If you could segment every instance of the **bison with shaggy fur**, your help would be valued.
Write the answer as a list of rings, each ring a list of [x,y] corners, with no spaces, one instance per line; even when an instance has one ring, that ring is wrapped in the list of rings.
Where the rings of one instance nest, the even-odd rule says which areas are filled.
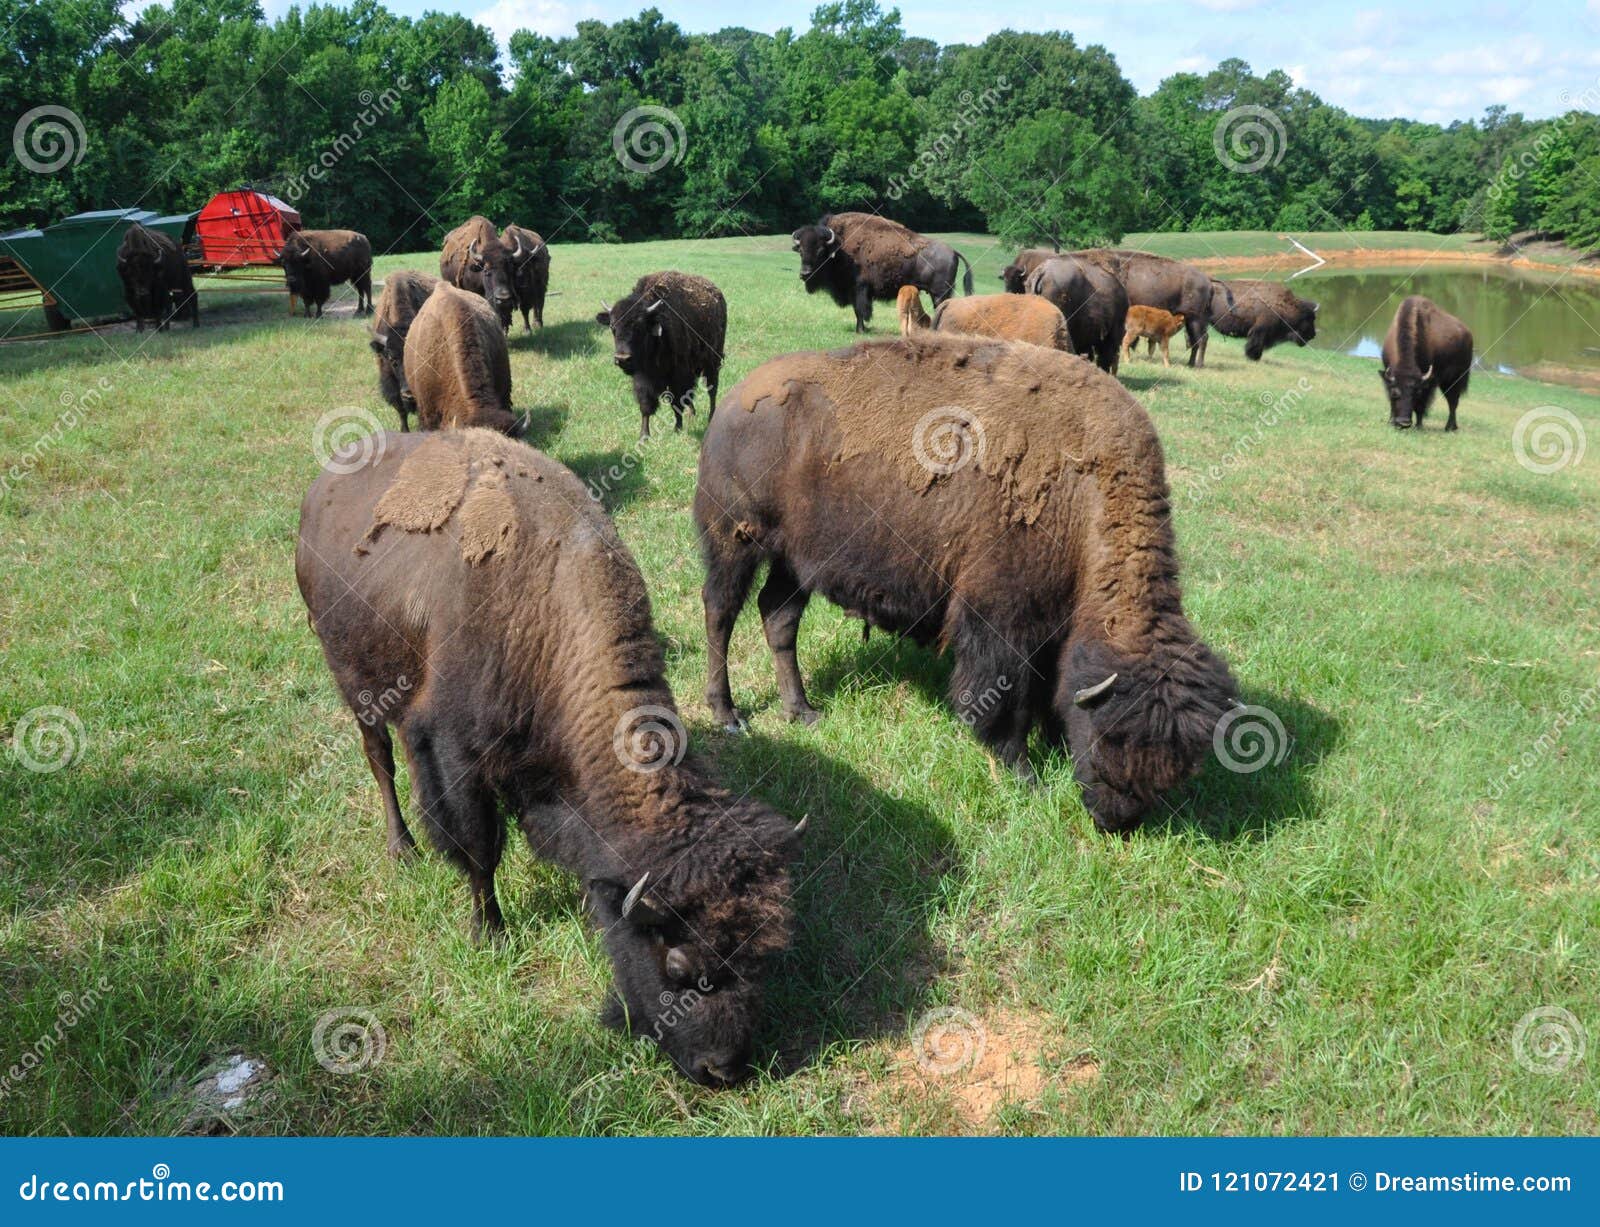
[[[573,473],[541,453],[488,431],[385,436],[364,464],[337,455],[303,498],[296,560],[297,581],[338,690],[358,720],[365,754],[382,796],[391,855],[404,856],[415,847],[395,790],[391,726],[398,731],[408,763],[415,811],[433,845],[468,876],[475,934],[492,936],[504,927],[493,884],[511,818],[519,823],[533,851],[577,876],[615,968],[606,1020],[654,1037],[683,1073],[707,1085],[737,1081],[747,1070],[765,966],[790,941],[790,865],[798,844],[792,823],[760,802],[719,789],[686,753],[685,733],[669,688],[642,575],[607,517]]]
[[[1473,353],[1473,336],[1464,323],[1424,296],[1414,295],[1402,301],[1383,343],[1381,375],[1390,404],[1390,423],[1397,428],[1420,427],[1436,390],[1443,393],[1449,410],[1445,431],[1457,431],[1457,405],[1468,389]]]
[[[1297,297],[1285,284],[1271,281],[1240,279],[1224,283],[1231,298],[1230,303],[1221,303],[1211,322],[1224,336],[1246,339],[1245,355],[1248,360],[1259,361],[1265,350],[1289,340],[1302,347],[1315,338],[1318,303]]]
[[[482,426],[509,434],[516,431],[516,422],[510,411],[512,385],[507,345],[497,317],[481,297],[440,280],[416,313],[404,344],[403,373],[415,400],[421,430]]]
[[[510,250],[513,286],[517,306],[523,316],[525,332],[530,332],[529,315],[531,310],[535,324],[543,328],[542,312],[548,289],[550,262],[549,247],[535,231],[510,223],[501,234],[501,243]]]
[[[446,235],[440,255],[440,277],[454,286],[483,297],[495,311],[505,332],[509,332],[516,304],[516,273],[510,249],[501,239],[493,224],[482,215],[475,215]]]
[[[1236,695],[1233,678],[1184,617],[1162,449],[1149,415],[1114,378],[1063,353],[936,333],[827,353],[799,353],[765,363],[738,385],[703,440],[694,512],[707,572],[703,591],[709,651],[708,705],[722,725],[740,726],[728,682],[727,653],[733,625],[762,562],[769,568],[757,601],[777,672],[783,710],[792,720],[814,721],[795,655],[797,627],[811,594],[819,593],[868,623],[952,651],[951,701],[984,745],[1026,778],[1030,729],[1038,724],[1050,744],[1069,748],[1088,808],[1101,830],[1131,830],[1160,795],[1190,776],[1211,749],[1214,728]]]
[[[1128,305],[1128,296],[1116,276],[1092,263],[1069,255],[1053,258],[1036,267],[1027,279],[1027,292],[1042,298],[1056,306],[1065,319],[1072,339],[1073,351],[1112,373],[1118,369]]]
[[[595,321],[612,332],[615,365],[631,378],[641,418],[640,439],[649,439],[651,419],[663,394],[668,396],[677,429],[681,431],[685,409],[692,413],[694,391],[700,378],[705,380],[711,415],[715,413],[720,373],[726,336],[727,307],[723,295],[711,281],[694,275],[671,270],[645,275],[636,282],[631,293],[597,313]]]
[[[350,230],[300,230],[289,236],[281,252],[280,259],[289,293],[303,299],[307,316],[311,316],[313,307],[319,319],[333,287],[348,282],[358,293],[356,314],[372,311],[371,275],[372,263],[371,245],[366,235]]]
[[[369,342],[377,361],[380,394],[398,411],[402,430],[409,430],[408,416],[417,409],[415,399],[406,380],[404,368],[404,350],[405,340],[417,313],[439,283],[436,277],[414,270],[399,270],[386,276],[375,310]]]
[[[1037,267],[1061,254],[1058,249],[1046,248],[1028,248],[1019,251],[1014,260],[1002,270],[999,275],[1007,293],[1022,294],[1026,292],[1026,282],[1028,277]]]
[[[1061,312],[1053,303],[1042,297],[1003,294],[948,299],[936,309],[933,322],[934,330],[945,333],[956,333],[1025,342],[1070,353],[1075,352],[1067,323]]]
[[[132,222],[124,234],[116,256],[117,273],[123,284],[125,299],[141,333],[147,320],[164,331],[172,318],[187,313],[194,327],[198,327],[198,300],[191,271],[180,247],[170,236]]]
[[[1224,285],[1214,305],[1218,283],[1195,266],[1147,253],[1118,249],[1088,249],[1073,254],[1111,273],[1125,288],[1128,304],[1155,307],[1184,317],[1189,349],[1188,364],[1192,367],[1204,367],[1209,324],[1215,312],[1226,308],[1232,300]]]
[[[963,290],[969,296],[973,291],[973,273],[967,258],[944,243],[924,236],[898,223],[871,213],[847,212],[825,215],[817,224],[800,227],[792,233],[793,249],[800,254],[800,275],[808,294],[826,290],[840,307],[854,307],[857,332],[866,332],[874,301],[895,301],[902,286],[913,285],[929,293],[936,306],[953,295],[958,271],[964,265]]]

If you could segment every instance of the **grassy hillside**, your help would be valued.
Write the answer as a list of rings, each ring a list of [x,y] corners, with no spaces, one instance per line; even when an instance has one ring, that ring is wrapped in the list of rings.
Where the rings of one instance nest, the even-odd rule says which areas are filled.
[[[799,893],[800,942],[778,973],[763,1048],[772,1073],[730,1093],[700,1091],[594,1020],[609,965],[581,917],[577,884],[513,846],[500,875],[510,942],[479,952],[466,940],[466,886],[437,856],[401,870],[386,862],[378,797],[305,619],[290,568],[299,495],[317,471],[316,424],[359,408],[387,422],[360,321],[286,319],[281,300],[239,302],[165,334],[120,332],[0,349],[0,454],[7,458],[0,501],[0,731],[49,773],[0,757],[0,1124],[6,1132],[145,1132],[197,1126],[191,1082],[233,1052],[265,1060],[274,1074],[228,1127],[269,1132],[1478,1132],[1593,1132],[1600,1086],[1594,1056],[1568,1066],[1513,1036],[1531,1010],[1560,1006],[1600,1038],[1600,815],[1596,809],[1600,455],[1546,474],[1519,465],[1512,438],[1524,414],[1558,405],[1600,446],[1600,398],[1479,373],[1454,434],[1391,431],[1373,364],[1321,351],[1275,349],[1257,366],[1216,337],[1204,372],[1135,359],[1122,376],[1158,422],[1167,452],[1190,617],[1231,663],[1282,759],[1246,774],[1215,761],[1128,843],[1095,835],[1062,761],[1045,761],[1038,791],[997,776],[942,697],[949,662],[875,634],[818,601],[802,627],[800,661],[824,719],[812,728],[786,725],[753,609],[733,642],[733,688],[754,726],[745,739],[721,733],[703,705],[705,654],[690,504],[702,418],[639,449],[630,391],[591,315],[644,271],[675,265],[711,276],[731,303],[728,385],[771,354],[851,341],[849,314],[799,290],[786,238],[556,249],[545,332],[512,343],[516,396],[534,443],[594,481],[646,574],[675,689],[695,743],[728,782],[812,822]],[[312,1034],[331,1011],[362,1011],[372,1063],[346,1074],[319,1065]],[[983,1060],[952,1072],[911,1050],[920,1020],[945,1006]]]

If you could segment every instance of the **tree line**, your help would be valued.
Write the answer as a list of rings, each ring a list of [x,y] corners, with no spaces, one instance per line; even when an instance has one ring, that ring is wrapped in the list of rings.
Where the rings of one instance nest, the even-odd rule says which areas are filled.
[[[874,208],[922,229],[980,229],[1020,243],[1054,240],[1070,246],[1117,241],[1125,232],[1210,229],[1482,231],[1497,239],[1531,228],[1600,248],[1600,120],[1584,109],[1538,122],[1493,106],[1479,119],[1440,124],[1352,117],[1274,70],[1259,75],[1235,58],[1204,74],[1177,73],[1141,97],[1103,46],[1080,46],[1068,32],[999,32],[977,45],[942,45],[905,34],[898,13],[867,0],[822,4],[805,31],[687,33],[653,9],[611,24],[585,20],[565,39],[516,32],[504,59],[490,31],[456,14],[399,17],[372,0],[295,8],[269,23],[255,0],[176,0],[124,16],[117,0],[0,0],[0,27],[9,31],[0,66],[0,114],[15,124],[11,154],[0,167],[0,226],[45,224],[75,210],[135,205],[163,212],[196,209],[214,192],[249,182],[291,199],[309,225],[361,228],[380,250],[425,249],[473,211],[531,226],[560,242],[781,232],[831,209]]]

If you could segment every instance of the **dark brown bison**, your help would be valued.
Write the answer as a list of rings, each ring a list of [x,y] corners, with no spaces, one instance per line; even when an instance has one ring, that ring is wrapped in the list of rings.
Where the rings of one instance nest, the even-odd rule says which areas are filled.
[[[776,667],[783,710],[792,720],[814,721],[795,655],[797,627],[810,596],[818,592],[868,623],[953,652],[950,696],[962,719],[999,758],[1027,777],[1029,732],[1038,723],[1052,744],[1069,746],[1088,809],[1102,830],[1131,830],[1158,796],[1192,774],[1236,692],[1226,665],[1199,640],[1183,613],[1162,449],[1148,414],[1115,379],[1068,354],[972,338],[922,333],[915,337],[771,360],[739,383],[703,439],[694,512],[707,572],[703,593],[709,649],[708,705],[723,726],[740,727],[728,682],[728,639],[760,564],[769,564],[758,604]]]
[[[723,295],[709,279],[671,270],[645,275],[636,282],[631,293],[597,313],[595,321],[612,332],[615,365],[631,378],[641,417],[640,439],[649,438],[651,420],[664,393],[669,397],[677,430],[682,428],[684,410],[693,411],[693,396],[698,379],[705,379],[711,415],[715,413],[720,372],[726,337],[727,308]]]
[[[397,729],[408,761],[414,809],[431,841],[469,879],[474,933],[492,936],[504,927],[493,882],[506,840],[505,812],[517,820],[535,853],[576,874],[615,968],[606,1020],[654,1037],[683,1073],[706,1085],[736,1082],[747,1070],[765,966],[789,943],[791,924],[789,865],[799,844],[794,825],[759,801],[715,787],[691,756],[669,687],[643,578],[609,520],[573,473],[541,453],[485,430],[382,436],[332,460],[303,499],[295,563],[298,585],[339,692],[357,718],[366,758],[382,795],[391,856],[405,856],[415,847],[395,790],[391,726]]]
[[[1126,291],[1128,304],[1156,307],[1184,317],[1189,349],[1188,365],[1203,368],[1208,334],[1208,326],[1215,312],[1226,309],[1232,299],[1224,288],[1214,307],[1214,290],[1218,283],[1198,268],[1175,260],[1140,252],[1118,249],[1088,249],[1073,254],[1110,272],[1120,281]]]
[[[1027,277],[1040,265],[1061,254],[1058,249],[1048,248],[1028,248],[1020,251],[1012,262],[999,273],[1006,292],[1016,294],[1025,294]]]
[[[530,332],[529,313],[533,313],[534,322],[543,327],[542,312],[548,290],[550,259],[549,247],[538,233],[515,224],[508,224],[501,236],[501,243],[509,249],[513,276],[513,288],[517,305],[523,315],[525,331]]]
[[[194,327],[198,327],[198,299],[191,271],[180,247],[169,235],[130,222],[116,254],[117,271],[123,285],[125,299],[141,333],[148,320],[164,331],[173,317],[188,314]]]
[[[408,430],[408,415],[416,409],[415,399],[406,380],[404,368],[404,345],[415,315],[440,282],[436,277],[414,270],[399,270],[386,276],[376,307],[369,344],[376,357],[381,395],[399,412],[402,430]]]
[[[963,289],[969,296],[973,291],[972,267],[963,255],[940,241],[930,239],[888,219],[870,213],[848,212],[826,215],[816,224],[803,226],[792,233],[793,247],[800,255],[800,275],[808,294],[826,290],[840,307],[854,306],[857,332],[866,332],[874,301],[895,301],[902,286],[913,285],[929,293],[936,306],[953,294],[959,267],[965,265]]]
[[[1389,399],[1391,424],[1397,428],[1420,427],[1436,389],[1443,393],[1449,410],[1445,431],[1457,430],[1456,412],[1460,398],[1467,392],[1473,356],[1473,337],[1463,322],[1423,296],[1413,294],[1401,303],[1383,343],[1381,376]]]
[[[1021,341],[1070,353],[1075,352],[1067,323],[1060,310],[1044,297],[997,294],[948,299],[936,309],[932,325],[936,331],[989,337],[997,339]]]
[[[458,288],[481,295],[495,309],[504,331],[509,332],[516,303],[516,273],[510,250],[501,240],[493,224],[482,215],[475,215],[445,236],[440,258],[440,277]]]
[[[1073,351],[1113,374],[1118,368],[1128,307],[1128,296],[1118,279],[1108,271],[1088,261],[1070,255],[1053,258],[1037,266],[1027,278],[1026,290],[1054,304],[1065,318],[1072,338]]]
[[[417,311],[404,343],[403,366],[405,381],[413,395],[421,430],[482,426],[509,434],[515,432],[517,423],[510,412],[512,387],[506,338],[493,311],[481,297],[440,281]]]
[[[372,311],[371,276],[372,256],[370,243],[365,235],[351,230],[301,230],[290,235],[281,252],[280,259],[289,293],[304,300],[307,316],[311,316],[313,306],[319,319],[334,286],[349,282],[358,293],[357,314]]]
[[[1258,361],[1267,348],[1289,340],[1302,347],[1315,338],[1318,303],[1297,297],[1285,284],[1271,281],[1241,279],[1216,283],[1228,291],[1231,302],[1219,304],[1220,309],[1212,318],[1212,324],[1225,336],[1246,339],[1245,356],[1252,361]]]

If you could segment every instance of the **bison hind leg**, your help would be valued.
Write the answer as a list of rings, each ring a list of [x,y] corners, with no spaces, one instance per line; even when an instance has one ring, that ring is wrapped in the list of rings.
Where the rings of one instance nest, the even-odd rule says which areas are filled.
[[[369,767],[379,787],[385,813],[388,855],[395,860],[409,859],[415,854],[416,846],[414,837],[405,822],[399,804],[394,782],[395,767],[391,737],[386,723],[374,722],[371,726],[361,720],[363,747]]]
[[[739,534],[738,528],[727,522],[727,517],[719,515],[716,521],[701,530],[701,545],[707,571],[702,593],[708,652],[708,675],[706,702],[717,722],[727,731],[738,732],[744,730],[745,722],[733,703],[727,669],[727,652],[736,620],[744,605],[761,559],[759,547]]]

